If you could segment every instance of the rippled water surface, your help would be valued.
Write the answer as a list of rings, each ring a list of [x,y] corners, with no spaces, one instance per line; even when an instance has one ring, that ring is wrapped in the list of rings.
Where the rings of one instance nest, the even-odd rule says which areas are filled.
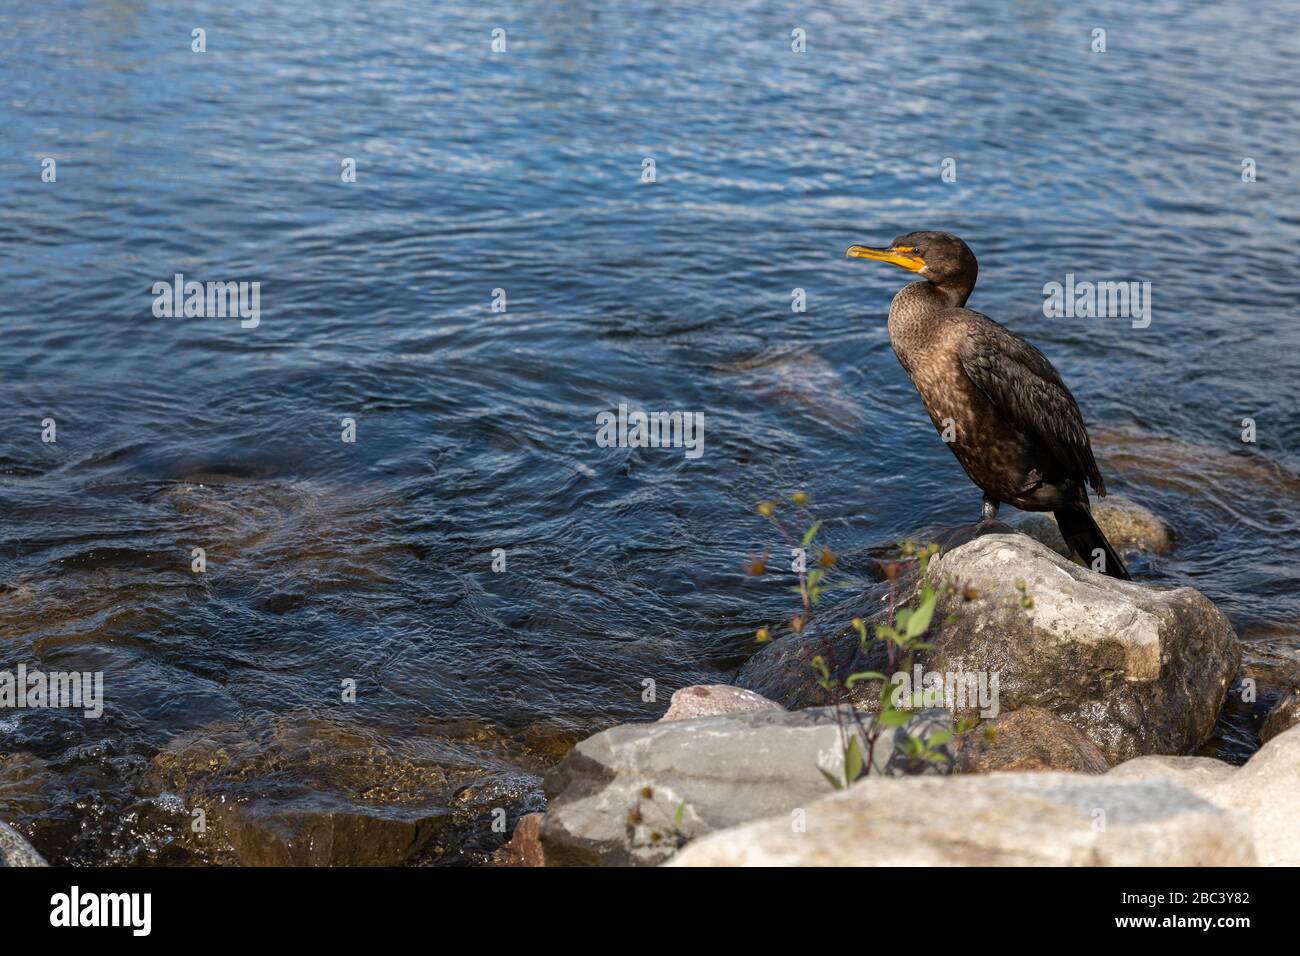
[[[728,680],[790,598],[777,582],[745,578],[741,562],[774,542],[752,508],[757,499],[806,487],[838,552],[883,546],[918,529],[972,520],[980,499],[931,428],[889,347],[883,318],[903,273],[842,257],[845,247],[927,227],[960,233],[981,259],[973,305],[1032,338],[1055,361],[1084,407],[1108,484],[1164,515],[1179,535],[1172,555],[1133,560],[1141,579],[1200,587],[1233,618],[1267,694],[1300,668],[1300,478],[1297,151],[1300,140],[1300,40],[1281,0],[1235,10],[1218,3],[827,4],[794,12],[762,3],[221,3],[179,13],[166,3],[57,1],[8,11],[0,23],[0,319],[0,665],[103,671],[109,704],[98,722],[64,711],[0,713],[0,811],[56,862],[474,861],[495,843],[489,811],[539,808],[538,775],[577,738],[619,721],[657,717],[675,687]],[[618,405],[706,414],[705,454],[597,447],[595,415]],[[155,318],[151,286],[174,276],[262,282],[260,326],[219,318]],[[1044,318],[1042,285],[1065,278],[1151,281],[1154,320]],[[1252,749],[1261,705],[1231,709],[1209,751],[1240,759]],[[189,834],[193,806],[213,812],[209,837]],[[207,549],[207,574],[190,572],[191,548]],[[1258,443],[1242,444],[1242,418],[1257,420]],[[357,183],[340,182],[342,158],[356,159]],[[790,51],[792,28],[807,30],[807,53]],[[207,53],[190,52],[193,28],[207,30]],[[1107,29],[1107,52],[1089,51],[1095,27]],[[344,679],[357,681],[356,704],[339,701]],[[492,549],[506,549],[506,573],[491,572]],[[1242,183],[1244,157],[1256,160],[1259,181]],[[44,418],[57,421],[57,443],[41,442]],[[44,158],[57,160],[57,182],[41,182]],[[642,702],[644,679],[657,681],[658,704]],[[657,183],[640,182],[645,157],[655,159]],[[339,440],[345,417],[356,420],[357,442]],[[509,311],[492,312],[493,289],[505,289]]]

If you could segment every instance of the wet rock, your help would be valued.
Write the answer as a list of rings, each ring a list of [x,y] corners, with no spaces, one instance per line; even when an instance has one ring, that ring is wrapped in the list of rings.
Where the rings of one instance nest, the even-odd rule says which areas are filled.
[[[921,655],[926,670],[948,674],[997,676],[1001,711],[1041,707],[1082,731],[1113,764],[1145,753],[1187,753],[1210,735],[1240,659],[1240,646],[1229,622],[1207,598],[1191,588],[1166,590],[1105,577],[1073,563],[1025,535],[988,535],[939,556],[930,563],[929,578],[943,587],[933,620],[941,623],[928,638],[933,647]],[[1015,582],[1022,581],[1031,606],[1024,606]]]
[[[20,833],[0,821],[0,868],[9,867],[43,867],[48,865],[44,859]]]
[[[197,835],[182,825],[175,837],[197,858],[216,863],[254,865],[399,865],[451,859],[483,863],[502,841],[493,820],[540,808],[539,775],[512,768],[529,760],[509,733],[472,722],[448,722],[423,728],[409,725],[402,734],[349,721],[291,713],[254,726],[222,725],[179,737],[153,758],[151,775],[158,790],[180,802],[186,821],[200,809],[207,828]]]
[[[1224,810],[1243,814],[1248,818],[1254,849],[1260,863],[1265,865],[1300,866],[1300,793],[1300,727],[1293,727],[1270,740],[1240,768],[1234,768],[1224,762],[1205,757],[1145,757],[1125,762],[1108,773],[1104,779],[1175,782]]]
[[[299,804],[276,801],[258,801],[241,805],[223,813],[221,822],[243,866],[366,866],[393,865],[411,860],[437,835],[447,810],[432,806],[426,814],[393,811],[359,812],[351,806],[329,806],[319,799],[306,798]]]
[[[1217,511],[1226,510],[1235,516],[1246,517],[1263,495],[1275,504],[1281,514],[1295,514],[1300,503],[1300,473],[1279,465],[1277,459],[1251,452],[1246,446],[1229,443],[1208,444],[1126,429],[1114,429],[1101,425],[1090,429],[1103,474],[1121,473],[1134,486],[1154,492],[1166,490],[1173,496],[1186,500],[1211,503]]]
[[[1119,552],[1138,551],[1166,555],[1173,549],[1174,533],[1166,522],[1147,508],[1130,499],[1113,494],[1103,499],[1093,501],[1092,513],[1104,535]],[[1025,512],[1013,521],[1015,528],[1039,541],[1058,553],[1068,557],[1070,552],[1060,533],[1054,517],[1049,513]]]
[[[569,725],[550,721],[536,721],[525,726],[516,735],[520,743],[530,754],[551,761],[560,759],[585,735]]]
[[[647,865],[661,863],[687,842],[709,832],[769,814],[788,814],[833,790],[823,772],[842,774],[840,726],[833,709],[813,709],[795,712],[766,709],[693,719],[617,726],[583,741],[544,778],[548,808],[540,829],[547,865]],[[944,773],[947,763],[912,761],[903,751],[905,734],[927,736],[950,726],[942,711],[920,711],[902,732],[881,729],[871,758],[872,773]],[[838,712],[841,720],[853,720],[847,706]]]
[[[1071,771],[1092,774],[1103,774],[1110,768],[1105,756],[1081,731],[1042,708],[1027,707],[983,723],[957,736],[954,773],[986,773],[1000,771]]]
[[[673,694],[667,712],[661,717],[660,721],[670,721],[758,710],[782,710],[781,705],[754,692],[731,685],[692,685],[678,690]]]
[[[502,825],[514,820],[518,823],[524,816],[545,810],[539,777],[510,771],[498,771],[462,787],[451,801],[449,818],[434,838],[411,862],[423,865],[449,862],[487,864],[502,847]]]
[[[670,862],[675,866],[1153,866],[1250,865],[1256,862],[1249,822],[1243,815],[1220,808],[1167,780],[1127,780],[1059,773],[1002,773],[983,775],[872,780],[807,805],[802,828],[792,827],[789,817],[777,816],[714,833],[689,845]]]
[[[495,852],[491,862],[492,866],[519,867],[540,867],[545,865],[545,855],[540,839],[540,829],[544,814],[536,812],[527,814],[520,818],[511,839]]]
[[[1268,714],[1260,730],[1260,739],[1262,743],[1266,743],[1283,732],[1300,724],[1300,687],[1292,690],[1281,698]]]

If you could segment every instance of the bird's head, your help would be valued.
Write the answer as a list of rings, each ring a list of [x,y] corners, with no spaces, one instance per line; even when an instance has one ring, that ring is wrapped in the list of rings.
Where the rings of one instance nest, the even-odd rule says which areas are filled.
[[[881,249],[855,245],[847,250],[847,257],[872,259],[892,263],[917,274],[942,289],[964,290],[967,296],[974,285],[978,267],[975,257],[964,241],[948,232],[921,231],[902,235],[896,238],[888,248]]]

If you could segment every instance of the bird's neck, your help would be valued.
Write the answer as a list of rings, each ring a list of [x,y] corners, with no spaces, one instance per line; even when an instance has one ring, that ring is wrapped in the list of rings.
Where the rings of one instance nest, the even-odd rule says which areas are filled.
[[[906,286],[897,293],[891,305],[891,316],[896,308],[909,313],[920,313],[933,312],[965,306],[975,283],[960,279],[953,279],[941,285],[928,280],[912,283]]]
[[[969,290],[958,299],[952,291],[939,287],[927,280],[909,284],[900,290],[893,299],[889,310],[888,327],[891,342],[898,357],[909,370],[909,356],[915,352],[924,350],[940,324],[940,315],[944,310],[961,306],[969,294]]]
[[[946,308],[959,308],[964,306],[972,292],[975,284],[975,279],[973,275],[960,275],[945,280],[941,283],[929,281],[925,283],[929,287],[934,298],[943,303],[941,307]]]
[[[891,321],[896,317],[902,319],[917,318],[947,309],[961,306],[965,301],[968,294],[958,297],[955,293],[937,286],[929,281],[921,281],[907,284],[895,296],[891,303],[890,312]]]

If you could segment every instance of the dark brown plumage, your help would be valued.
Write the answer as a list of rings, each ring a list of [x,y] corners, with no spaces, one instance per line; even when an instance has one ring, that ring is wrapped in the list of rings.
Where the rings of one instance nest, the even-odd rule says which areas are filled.
[[[919,394],[935,426],[973,482],[984,491],[983,518],[992,520],[1001,501],[1027,511],[1053,511],[1066,543],[1090,567],[1102,555],[1099,571],[1128,580],[1127,568],[1097,526],[1090,512],[1087,485],[1104,497],[1106,488],[1093,456],[1081,411],[1056,369],[1031,343],[984,315],[964,307],[976,281],[979,266],[967,245],[955,235],[937,232],[915,232],[898,237],[887,250],[852,246],[848,255],[889,262],[919,274],[925,280],[907,285],[893,298],[887,323],[893,349]]]

